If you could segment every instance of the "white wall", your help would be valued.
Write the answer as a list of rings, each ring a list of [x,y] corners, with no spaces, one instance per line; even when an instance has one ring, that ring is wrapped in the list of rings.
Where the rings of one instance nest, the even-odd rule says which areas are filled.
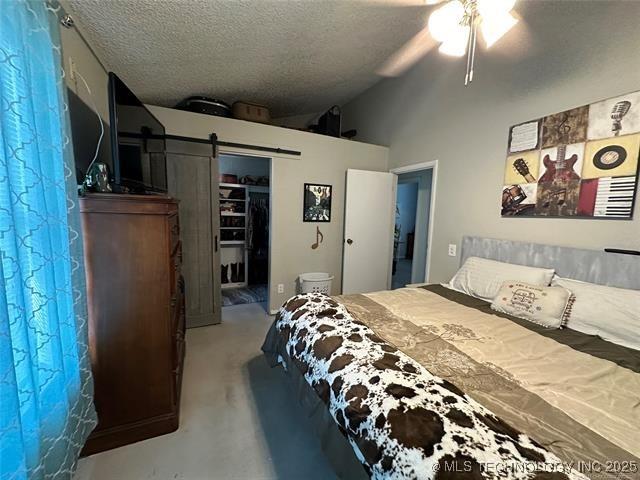
[[[640,89],[640,2],[548,1],[544,2],[518,2],[516,9],[524,19],[489,52],[478,51],[475,81],[468,87],[463,86],[465,59],[445,57],[433,51],[403,77],[383,81],[344,107],[344,129],[358,128],[359,139],[390,146],[390,165],[394,167],[438,159],[439,165],[432,259],[431,282],[447,281],[458,266],[459,258],[447,257],[447,243],[460,244],[463,235],[468,234],[597,249],[607,247],[640,248],[640,210],[637,206],[634,221],[501,218],[499,212],[509,126],[569,108]]]
[[[332,294],[341,292],[341,274],[346,168],[383,171],[388,170],[388,148],[239,120],[204,115],[149,105],[152,112],[164,125],[168,134],[207,138],[214,131],[222,141],[284,148],[303,152],[300,157],[278,155],[273,157],[271,185],[272,199],[272,213],[270,289],[270,310],[276,309],[287,299],[295,294],[295,282],[299,273],[317,271],[325,271],[335,275]],[[305,182],[333,185],[331,223],[303,223],[302,218],[303,186]],[[316,240],[316,225],[324,235],[324,241],[317,250],[312,250],[311,246]],[[277,294],[277,284],[284,284],[285,290],[283,294]]]
[[[94,101],[102,118],[107,122],[109,118],[108,107],[108,82],[107,71],[98,58],[78,33],[82,31],[82,27],[76,20],[76,25],[71,28],[60,27],[63,56],[66,82],[68,87],[76,93],[87,105],[92,106]],[[76,69],[86,81],[93,96],[93,100],[86,87],[79,78],[71,79],[71,60],[75,65]],[[70,12],[65,0],[60,1],[65,11]]]

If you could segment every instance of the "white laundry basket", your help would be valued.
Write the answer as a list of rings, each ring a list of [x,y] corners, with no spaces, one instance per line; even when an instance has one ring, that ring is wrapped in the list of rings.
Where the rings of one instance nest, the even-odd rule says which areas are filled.
[[[334,277],[327,273],[317,272],[313,272],[311,273],[304,273],[299,276],[299,280],[301,293],[320,293],[330,295],[332,281]]]

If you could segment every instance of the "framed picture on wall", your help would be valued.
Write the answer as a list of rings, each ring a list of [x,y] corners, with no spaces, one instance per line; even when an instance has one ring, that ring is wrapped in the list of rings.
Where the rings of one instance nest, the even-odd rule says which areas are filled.
[[[631,220],[633,216],[640,168],[640,91],[626,94],[550,115],[514,126],[510,129],[501,203],[503,216],[553,217]]]
[[[332,185],[304,183],[303,211],[303,222],[330,222],[331,218]]]

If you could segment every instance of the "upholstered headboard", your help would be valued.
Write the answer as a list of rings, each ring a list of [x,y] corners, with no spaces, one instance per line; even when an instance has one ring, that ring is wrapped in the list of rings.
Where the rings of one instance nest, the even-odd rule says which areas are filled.
[[[461,265],[468,257],[475,256],[510,263],[537,267],[554,268],[559,276],[599,284],[631,289],[640,289],[640,256],[610,253],[604,251],[581,249],[513,241],[470,236],[465,236],[462,243],[461,254]]]

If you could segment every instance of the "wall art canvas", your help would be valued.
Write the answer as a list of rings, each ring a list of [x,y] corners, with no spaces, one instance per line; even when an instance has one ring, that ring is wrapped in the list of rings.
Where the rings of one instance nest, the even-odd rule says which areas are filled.
[[[502,216],[556,217],[632,219],[637,189],[640,151],[640,92],[634,92],[516,125],[509,129],[507,157],[502,194]]]
[[[331,218],[331,199],[332,185],[314,184],[304,183],[303,215],[303,222],[330,222]]]

